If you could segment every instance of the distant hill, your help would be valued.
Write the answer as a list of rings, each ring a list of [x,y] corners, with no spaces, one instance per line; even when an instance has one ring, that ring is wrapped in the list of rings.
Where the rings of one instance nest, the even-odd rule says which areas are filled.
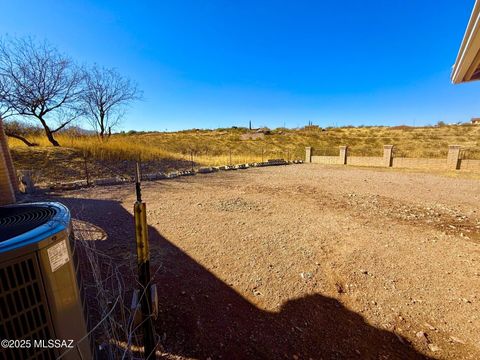
[[[114,134],[106,141],[102,142],[95,136],[83,129],[77,129],[84,136],[73,136],[71,131],[58,135],[58,139],[64,148],[70,148],[69,159],[80,158],[85,154],[92,160],[103,162],[104,166],[115,166],[124,161],[135,161],[140,158],[146,163],[163,168],[165,164],[182,164],[187,167],[191,166],[192,156],[195,166],[214,165],[251,162],[275,158],[304,159],[305,146],[312,146],[316,155],[337,155],[339,145],[349,145],[350,154],[362,156],[380,156],[383,152],[383,144],[393,144],[398,155],[409,157],[426,157],[445,158],[450,144],[460,144],[466,149],[465,156],[474,159],[480,159],[480,126],[469,124],[424,127],[397,126],[393,127],[354,127],[322,128],[313,126],[297,129],[282,128],[259,132],[242,128],[230,128],[210,130],[197,129],[174,132],[150,132]],[[28,153],[33,151],[14,139],[10,139],[9,143],[19,168],[31,168],[37,165],[25,163],[29,158]],[[42,151],[47,151],[45,157],[51,159],[50,163],[71,161],[66,159],[62,160],[60,154],[65,158],[65,154],[58,150],[59,158],[55,158],[56,150],[49,147],[48,141],[42,136],[36,136],[33,140],[42,146],[35,148],[35,157],[42,158]],[[41,166],[49,166],[47,161]]]

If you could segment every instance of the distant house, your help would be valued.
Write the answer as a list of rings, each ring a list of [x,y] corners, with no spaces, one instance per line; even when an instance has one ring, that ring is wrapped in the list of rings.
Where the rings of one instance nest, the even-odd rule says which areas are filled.
[[[480,125],[480,118],[472,118],[471,121],[472,124],[476,125]]]

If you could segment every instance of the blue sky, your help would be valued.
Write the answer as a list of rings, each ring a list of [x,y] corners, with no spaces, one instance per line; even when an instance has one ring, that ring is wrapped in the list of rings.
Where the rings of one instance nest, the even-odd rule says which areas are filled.
[[[0,33],[17,36],[32,35],[39,39],[46,39],[82,64],[96,63],[115,68],[138,83],[144,94],[144,100],[131,106],[122,125],[122,129],[153,130],[247,126],[250,119],[254,126],[303,126],[309,121],[324,126],[383,124],[388,125],[416,125],[463,121],[480,114],[480,83],[451,86],[449,76],[475,0],[443,0],[287,1],[211,1],[207,0],[133,1],[9,1],[3,0]]]

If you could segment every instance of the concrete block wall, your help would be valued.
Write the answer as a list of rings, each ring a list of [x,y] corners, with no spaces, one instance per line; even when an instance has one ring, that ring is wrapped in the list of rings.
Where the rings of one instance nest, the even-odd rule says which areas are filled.
[[[459,166],[461,170],[473,171],[480,172],[480,160],[462,159],[458,162],[460,162],[460,165]]]
[[[336,165],[343,164],[339,156],[311,156],[311,161],[312,163],[327,164]]]
[[[384,145],[383,150],[384,152],[382,157],[370,157],[348,156],[348,146],[340,146],[338,156],[315,156],[311,147],[307,148],[308,162],[322,164],[349,165],[358,166],[381,167],[409,168],[418,169],[443,170],[457,170],[480,171],[480,160],[475,160],[461,159],[461,145],[450,145],[447,158],[442,159],[434,158],[416,158],[394,157],[394,145]]]
[[[426,158],[404,158],[401,157],[397,158],[392,158],[392,167],[397,168],[406,168],[419,169],[442,170],[448,170],[447,162],[446,159]]]
[[[347,165],[360,166],[384,167],[384,161],[383,157],[367,157],[349,156],[347,160]]]

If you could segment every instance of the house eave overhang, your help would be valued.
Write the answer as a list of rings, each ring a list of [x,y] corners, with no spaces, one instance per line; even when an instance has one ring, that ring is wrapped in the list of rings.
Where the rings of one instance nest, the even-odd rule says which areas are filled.
[[[480,2],[477,0],[475,4],[464,35],[452,72],[451,79],[454,84],[457,84],[476,80],[480,80]]]

